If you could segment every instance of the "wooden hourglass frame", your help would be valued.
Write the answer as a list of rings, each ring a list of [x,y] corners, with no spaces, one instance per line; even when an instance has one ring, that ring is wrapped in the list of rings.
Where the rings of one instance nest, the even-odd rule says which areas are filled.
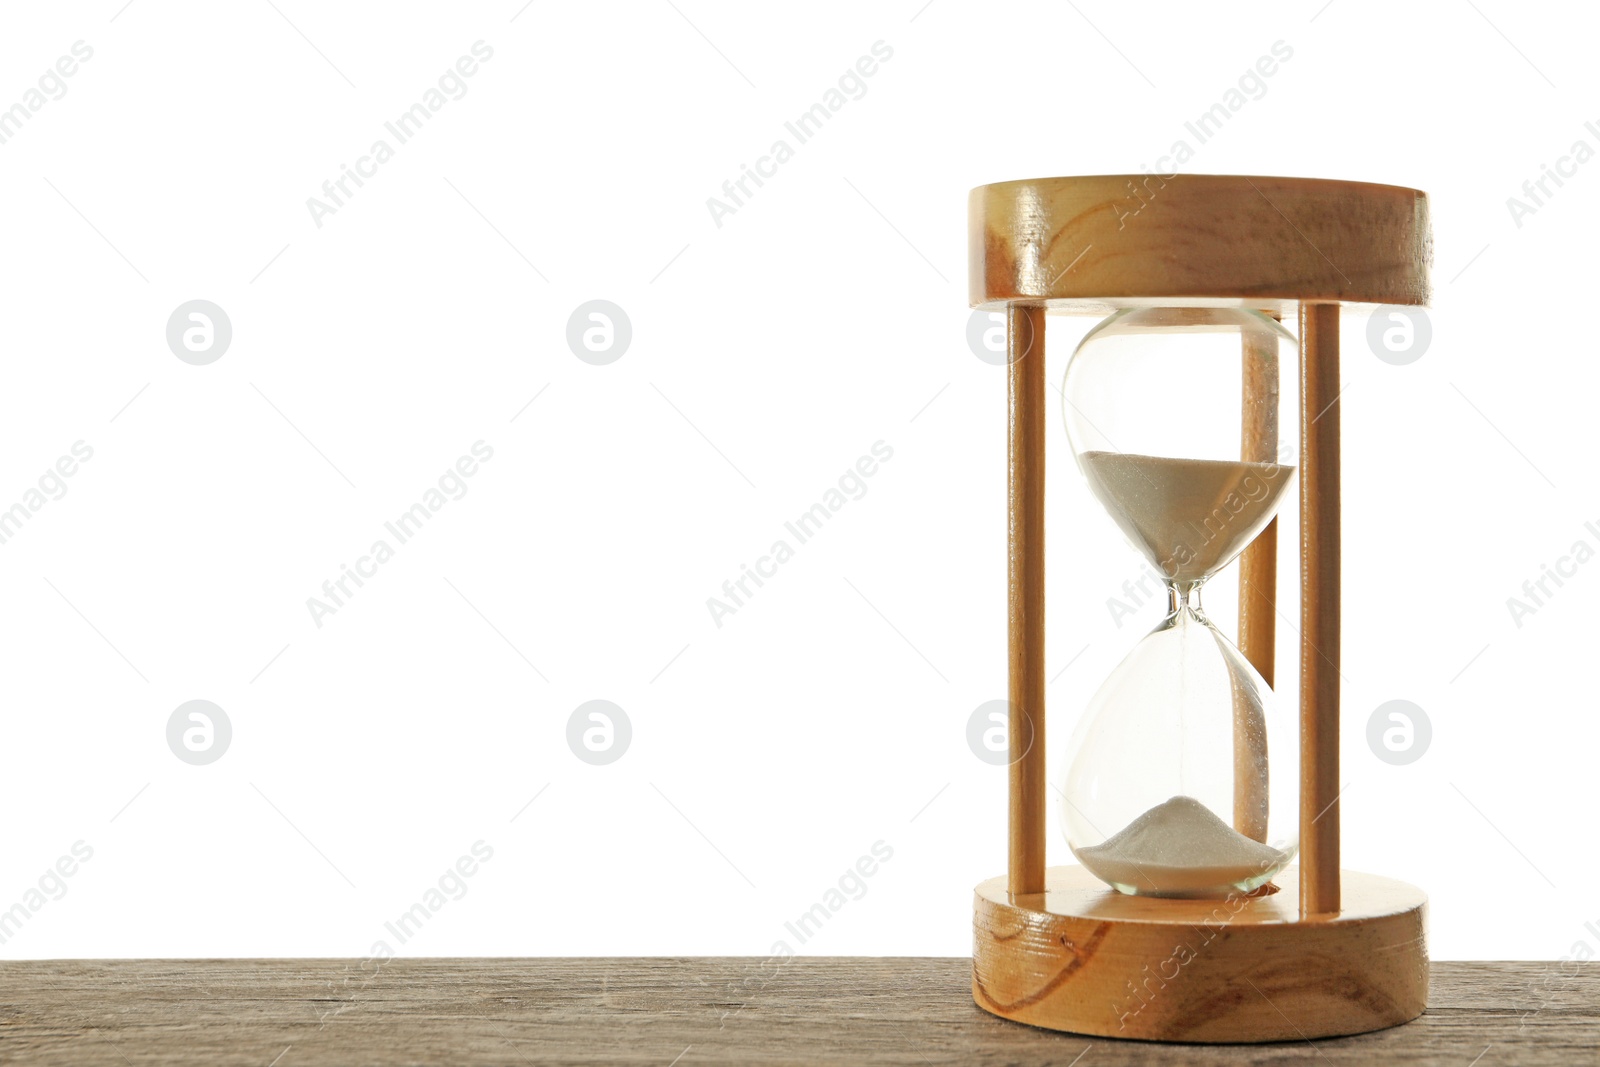
[[[969,294],[972,307],[1005,313],[1008,351],[1008,446],[1010,755],[1008,872],[975,890],[973,992],[977,1005],[1002,1017],[1047,1028],[1108,1037],[1201,1042],[1255,1042],[1352,1034],[1404,1023],[1423,1013],[1428,989],[1424,894],[1403,882],[1340,870],[1339,754],[1340,638],[1340,492],[1339,317],[1342,304],[1426,305],[1430,295],[1431,232],[1426,194],[1402,187],[1317,179],[1142,174],[1015,181],[976,187],[969,199]],[[1121,895],[1080,867],[1045,866],[1046,764],[1044,626],[1044,498],[1048,387],[1044,354],[1046,310],[1096,314],[1143,306],[1251,308],[1298,323],[1300,362],[1300,865],[1277,876],[1275,889],[1207,901]],[[1274,677],[1277,528],[1275,520],[1241,556],[1239,647],[1269,685]],[[1245,376],[1243,403],[1262,385]]]

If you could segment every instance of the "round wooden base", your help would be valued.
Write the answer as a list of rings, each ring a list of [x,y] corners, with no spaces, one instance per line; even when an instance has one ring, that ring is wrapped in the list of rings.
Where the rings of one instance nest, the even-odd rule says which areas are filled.
[[[1361,1033],[1407,1022],[1424,1012],[1428,987],[1424,893],[1408,884],[1370,875],[1342,871],[1342,912],[1300,917],[1297,869],[1279,875],[1280,890],[1213,900],[1181,900],[1128,896],[1110,889],[1080,866],[1049,868],[1045,893],[1009,896],[1004,877],[982,882],[975,893],[973,993],[977,1005],[1001,1017],[1045,1028],[1105,1037],[1215,1043],[1291,1040]]]

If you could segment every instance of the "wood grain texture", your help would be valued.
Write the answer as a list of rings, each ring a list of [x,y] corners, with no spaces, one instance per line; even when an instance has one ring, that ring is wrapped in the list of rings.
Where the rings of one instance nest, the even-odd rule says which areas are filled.
[[[1241,555],[1239,568],[1238,647],[1270,689],[1275,683],[1277,543],[1278,523],[1275,517]],[[1251,463],[1271,463],[1279,460],[1281,380],[1276,342],[1267,351],[1257,334],[1246,334],[1243,343],[1241,374],[1242,410],[1240,460]],[[1265,843],[1270,811],[1265,802],[1270,793],[1270,766],[1260,770],[1262,753],[1258,747],[1259,733],[1248,728],[1248,707],[1235,690],[1235,795],[1233,825],[1236,832]]]
[[[1256,307],[1290,313],[1296,301],[1423,305],[1429,301],[1432,243],[1427,194],[1395,186],[1318,179],[1181,174],[1168,177],[1142,174],[1031,179],[980,186],[969,193],[969,300],[972,306],[998,307],[1010,301],[1045,302],[1051,309],[1100,313],[1122,306],[1197,304]]]
[[[1300,529],[1301,533],[1300,838],[1301,900],[1308,914],[1338,911],[1340,904],[1339,720],[1340,716],[1341,559],[1339,306],[1307,304],[1300,310],[1301,400]]]
[[[974,1002],[1004,1018],[1049,1028],[1104,1037],[1191,1042],[1251,1042],[1360,1033],[1413,1020],[1426,1004],[1428,967],[1425,938],[1426,897],[1413,886],[1371,875],[1343,871],[1346,906],[1342,912],[1302,922],[1293,869],[1284,873],[1280,890],[1212,900],[1175,900],[1124,895],[1110,889],[1080,866],[1051,867],[1046,893],[1012,896],[998,877],[980,885],[974,895]]]
[[[1275,518],[1240,556],[1239,648],[1270,687],[1275,685],[1277,542],[1278,524]],[[1240,460],[1247,462],[1270,463],[1279,461],[1281,380],[1276,349],[1262,351],[1262,340],[1252,333],[1243,340],[1241,383],[1242,407]]]
[[[1007,307],[1008,381],[1008,520],[1009,794],[1009,884],[1014,892],[1037,892],[1043,890],[1046,861],[1046,805],[1048,786],[1045,738],[1045,482],[1047,403],[1045,356],[1045,313],[1041,307]]]
[[[761,1066],[850,1064],[1064,1067],[1087,1049],[1077,1067],[1166,1064],[1243,1067],[1404,1065],[1565,1067],[1595,1063],[1600,1023],[1600,964],[1435,963],[1428,1013],[1412,1024],[1359,1037],[1249,1046],[1165,1046],[1081,1037],[1012,1024],[976,1009],[970,995],[971,961],[964,959],[795,958],[779,967],[756,958],[644,959],[412,959],[392,961],[367,980],[354,960],[56,961],[0,963],[0,1061],[22,1067],[340,1067],[356,1064],[540,1065],[670,1065],[736,1064]]]
[[[1276,607],[1276,576],[1278,560],[1278,521],[1276,516],[1240,557],[1239,624],[1239,648],[1270,688],[1275,685]]]

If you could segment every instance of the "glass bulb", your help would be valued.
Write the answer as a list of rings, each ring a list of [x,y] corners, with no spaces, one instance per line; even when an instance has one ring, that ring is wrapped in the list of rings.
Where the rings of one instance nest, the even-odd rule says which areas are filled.
[[[1243,309],[1139,308],[1117,312],[1088,333],[1068,363],[1062,403],[1071,447],[1091,490],[1130,541],[1168,583],[1169,613],[1128,655],[1095,694],[1066,752],[1058,783],[1067,842],[1083,866],[1123,893],[1160,896],[1215,896],[1258,888],[1289,864],[1298,846],[1297,721],[1274,712],[1271,689],[1242,653],[1206,618],[1199,599],[1204,582],[1238,555],[1270,522],[1295,477],[1297,342],[1272,317]]]

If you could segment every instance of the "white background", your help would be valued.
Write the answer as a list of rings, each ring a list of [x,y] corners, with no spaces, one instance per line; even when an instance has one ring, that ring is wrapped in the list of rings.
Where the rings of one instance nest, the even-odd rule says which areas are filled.
[[[1430,192],[1437,240],[1431,348],[1407,367],[1375,358],[1359,312],[1345,318],[1345,866],[1408,879],[1430,891],[1432,951],[1437,958],[1559,958],[1597,940],[1593,831],[1595,566],[1585,566],[1519,627],[1506,603],[1600,521],[1589,443],[1597,381],[1590,310],[1599,162],[1585,165],[1518,227],[1505,201],[1594,131],[1593,13],[1577,5],[1303,2],[1230,6],[931,2],[775,6],[656,0],[616,5],[109,1],[7,6],[0,31],[0,106],[11,106],[80,39],[94,55],[0,150],[4,222],[0,508],[16,503],[80,439],[94,455],[0,550],[5,688],[0,909],[19,902],[78,840],[94,853],[0,948],[3,957],[309,955],[594,954],[696,953],[965,954],[973,884],[1005,870],[1005,771],[975,758],[964,733],[974,707],[1004,695],[1004,371],[976,359],[965,341],[966,190],[983,182],[1051,174],[1139,171],[1187,138],[1194,172],[1306,175],[1408,184]],[[1050,736],[1062,743],[1095,687],[1158,616],[1153,605],[1118,628],[1105,605],[1140,565],[1083,488],[1051,421]],[[738,612],[714,626],[707,602],[880,439],[894,458]],[[495,454],[428,526],[319,629],[306,604],[481,439]],[[319,229],[305,205],[481,39],[494,58]],[[705,205],[880,40],[894,53],[825,127],[719,227]],[[1391,767],[1366,747],[1367,716],[1387,699],[1416,701],[1434,727],[1423,759]],[[567,316],[595,297],[625,308],[634,340],[618,362],[593,367],[567,350]],[[164,339],[172,310],[197,297],[226,309],[234,340],[210,366],[180,363]],[[192,698],[224,707],[234,736],[217,763],[191,767],[167,749],[167,717]],[[565,743],[572,709],[598,697],[627,710],[632,746],[609,766],[581,763]],[[480,839],[494,856],[403,946],[386,929]],[[786,928],[880,840],[894,856],[804,945]],[[1184,130],[1280,40],[1294,53],[1210,142]],[[1052,325],[1052,378],[1088,322]]]

